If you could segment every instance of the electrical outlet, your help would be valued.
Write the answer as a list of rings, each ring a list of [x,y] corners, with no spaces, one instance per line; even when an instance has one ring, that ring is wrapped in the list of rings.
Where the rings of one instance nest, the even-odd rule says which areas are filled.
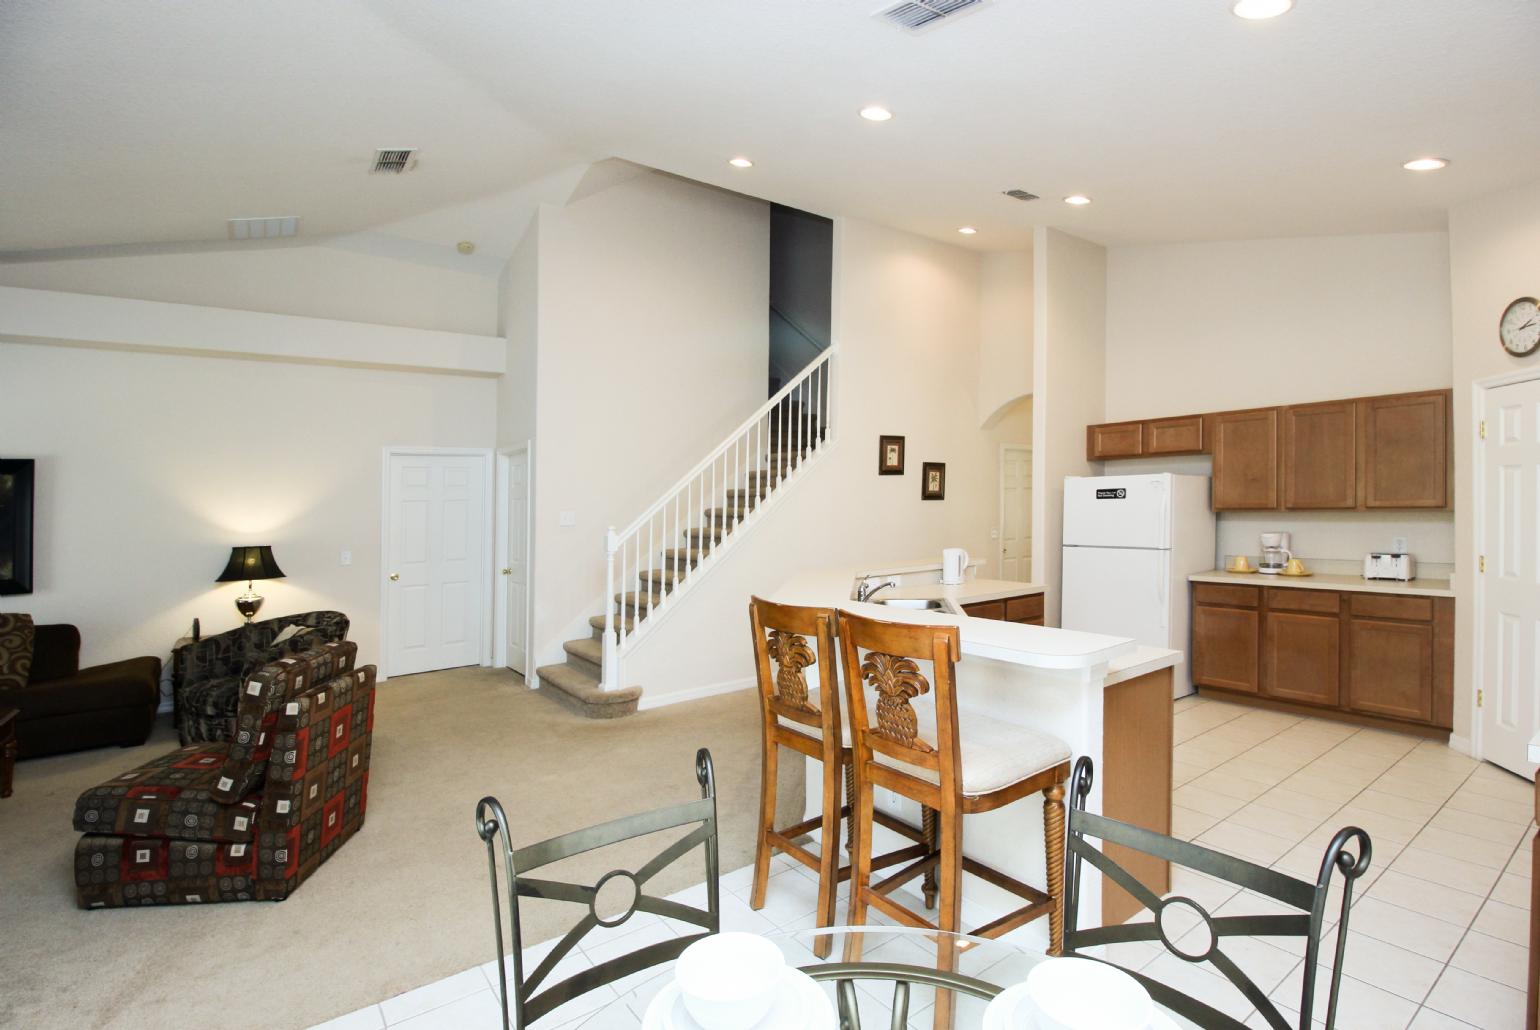
[[[352,558],[351,551],[347,550],[342,550],[340,553],[339,565],[344,566],[350,566],[352,563]]]
[[[1403,536],[1393,537],[1391,551],[1398,554],[1408,552],[1408,538]]]
[[[563,510],[559,512],[559,527],[575,527],[577,524],[577,513],[573,510]]]

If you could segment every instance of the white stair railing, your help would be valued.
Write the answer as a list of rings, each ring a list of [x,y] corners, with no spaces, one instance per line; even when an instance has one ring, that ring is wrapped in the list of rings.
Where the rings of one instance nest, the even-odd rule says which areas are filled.
[[[606,559],[605,618],[603,641],[603,688],[622,689],[624,656],[712,567],[718,554],[730,548],[788,485],[832,441],[831,375],[837,348],[829,348],[761,406],[624,530],[607,529],[605,543]]]

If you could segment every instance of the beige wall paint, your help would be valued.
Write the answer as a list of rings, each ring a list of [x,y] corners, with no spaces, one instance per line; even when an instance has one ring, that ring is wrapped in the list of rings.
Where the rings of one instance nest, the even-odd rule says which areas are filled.
[[[1495,328],[1501,312],[1514,297],[1540,295],[1540,181],[1460,206],[1449,213],[1454,348],[1453,363],[1455,421],[1456,509],[1456,619],[1455,736],[1471,739],[1477,634],[1475,557],[1480,541],[1475,508],[1475,424],[1480,419],[1478,382],[1516,373],[1540,373],[1540,359],[1510,357],[1499,345]]]
[[[752,674],[747,617],[748,597],[772,591],[798,570],[939,560],[942,547],[962,546],[993,571],[1000,443],[1031,441],[1030,404],[1017,405],[990,430],[978,430],[978,348],[981,294],[980,257],[967,250],[861,221],[838,218],[835,229],[834,340],[839,352],[835,386],[836,443],[788,491],[768,516],[639,647],[627,665],[627,680],[644,688],[644,704],[720,686],[742,686]],[[906,474],[886,477],[876,475],[878,435],[906,436]],[[940,502],[920,500],[920,468],[923,461],[947,462],[947,499]]]
[[[562,208],[544,207],[538,217],[538,407],[534,530],[538,557],[533,642],[540,663],[562,661],[561,642],[587,633],[586,618],[602,613],[605,527],[623,528],[766,399],[768,374],[769,206],[760,201],[656,173],[634,176]],[[575,512],[576,526],[559,526],[561,511]]]
[[[1035,579],[1045,585],[1045,623],[1059,625],[1061,582],[1063,481],[1066,476],[1095,474],[1097,467],[1085,460],[1085,425],[1104,420],[1106,371],[1107,252],[1104,248],[1055,229],[1039,228],[1035,236],[1033,459],[1033,499],[1032,564]]]
[[[481,270],[481,262],[466,261],[468,271],[315,244],[283,246],[254,245],[245,249],[200,248],[192,251],[81,257],[0,263],[0,285],[74,292],[479,334],[493,334],[497,318],[497,279]]]
[[[1433,233],[1258,240],[1111,248],[1108,260],[1106,421],[1322,400],[1450,386],[1451,376],[1448,237]],[[1218,556],[1257,553],[1259,531],[1292,531],[1296,550],[1307,560],[1358,561],[1368,550],[1390,550],[1393,538],[1403,535],[1420,562],[1446,564],[1454,561],[1453,513],[1278,513],[1222,513],[1218,519]],[[1167,471],[1211,475],[1209,458],[1105,462],[1104,474]]]
[[[6,455],[38,459],[36,593],[0,599],[0,610],[29,612],[42,622],[71,622],[82,630],[82,660],[89,664],[147,653],[167,658],[172,644],[200,617],[205,634],[232,628],[240,621],[232,601],[245,584],[214,584],[233,544],[270,543],[288,578],[258,585],[266,600],[264,616],[331,607],[348,613],[363,660],[380,663],[381,453],[386,444],[491,447],[496,427],[496,383],[494,379],[0,343],[0,445]],[[351,566],[338,564],[343,549],[352,553]]]
[[[1008,407],[1033,390],[1033,307],[1034,273],[1032,252],[1026,251],[987,253],[981,259],[981,280],[978,408],[982,422],[1003,416]]]

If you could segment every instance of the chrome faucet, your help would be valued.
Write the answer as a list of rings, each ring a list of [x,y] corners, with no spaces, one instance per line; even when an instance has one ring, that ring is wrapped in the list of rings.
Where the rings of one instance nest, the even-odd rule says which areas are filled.
[[[855,600],[859,602],[869,601],[878,591],[897,585],[897,580],[889,579],[874,585],[868,580],[863,580],[857,588]]]

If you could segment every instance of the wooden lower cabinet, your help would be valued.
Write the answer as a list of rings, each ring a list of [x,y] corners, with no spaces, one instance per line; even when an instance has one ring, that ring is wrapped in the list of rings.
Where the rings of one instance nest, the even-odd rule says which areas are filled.
[[[1453,599],[1295,588],[1256,588],[1194,584],[1192,666],[1194,684],[1241,700],[1248,696],[1275,707],[1337,715],[1353,721],[1423,731],[1451,729],[1453,681]],[[1247,607],[1249,595],[1256,595],[1255,607]]]
[[[963,605],[963,612],[970,617],[1043,626],[1044,600],[1042,593],[1037,593]]]

